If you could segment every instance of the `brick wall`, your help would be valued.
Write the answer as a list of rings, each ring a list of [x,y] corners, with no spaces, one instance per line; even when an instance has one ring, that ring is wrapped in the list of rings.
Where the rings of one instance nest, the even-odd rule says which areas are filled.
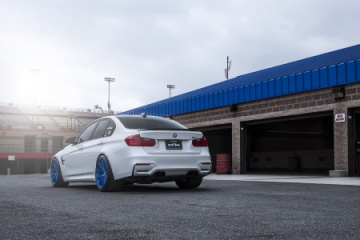
[[[208,110],[173,116],[173,119],[178,121],[186,125],[190,125],[205,122],[211,122],[219,120],[229,119],[230,120],[225,122],[231,122],[230,119],[239,117],[249,116],[279,112],[283,112],[300,109],[316,107],[320,112],[322,106],[352,101],[356,100],[360,100],[360,84],[346,86],[346,95],[345,99],[335,101],[332,96],[331,89],[327,89],[302,93],[300,94],[288,95],[288,96],[269,99],[251,102],[242,104],[238,104],[236,112],[231,112],[229,106]]]
[[[239,131],[240,122],[268,119],[279,117],[290,116],[329,111],[336,113],[342,112],[346,113],[348,108],[360,107],[360,83],[345,86],[346,95],[344,99],[336,100],[332,97],[332,89],[325,89],[307,92],[269,99],[240,104],[237,104],[236,111],[231,112],[229,106],[208,110],[173,116],[173,119],[191,128],[205,127],[226,124],[232,124],[233,132],[232,136],[233,142],[233,173],[239,173],[240,140]],[[348,153],[347,124],[342,124],[334,124],[334,140],[335,144],[334,151],[335,164],[334,169],[348,171]]]

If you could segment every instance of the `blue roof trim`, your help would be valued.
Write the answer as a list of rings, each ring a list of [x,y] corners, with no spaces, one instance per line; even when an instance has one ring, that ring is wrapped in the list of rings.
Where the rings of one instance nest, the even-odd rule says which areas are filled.
[[[293,62],[247,74],[186,93],[120,113],[135,115],[145,112],[150,115],[163,116],[167,116],[187,113],[230,105],[292,94],[340,85],[349,84],[360,81],[360,44],[350,47]]]

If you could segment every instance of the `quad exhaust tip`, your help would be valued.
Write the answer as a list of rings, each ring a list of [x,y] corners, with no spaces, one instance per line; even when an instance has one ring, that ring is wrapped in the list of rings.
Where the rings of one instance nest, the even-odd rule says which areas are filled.
[[[163,171],[158,171],[154,173],[153,172],[152,176],[157,177],[165,177],[166,173]]]
[[[198,176],[199,175],[198,171],[189,171],[187,174],[187,176]]]

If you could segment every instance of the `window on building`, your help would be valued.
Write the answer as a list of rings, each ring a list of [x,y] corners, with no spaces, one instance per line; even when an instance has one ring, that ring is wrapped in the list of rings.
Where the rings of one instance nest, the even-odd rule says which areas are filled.
[[[41,137],[41,152],[45,153],[48,152],[48,145],[49,141],[48,137]]]
[[[26,135],[24,138],[24,147],[25,152],[36,152],[36,136],[34,135]]]
[[[52,152],[54,153],[59,151],[64,148],[63,141],[64,137],[62,136],[53,136]]]

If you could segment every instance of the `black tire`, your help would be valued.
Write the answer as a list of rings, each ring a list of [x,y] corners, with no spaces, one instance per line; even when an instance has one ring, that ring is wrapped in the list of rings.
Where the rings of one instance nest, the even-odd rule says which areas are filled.
[[[96,164],[95,175],[96,185],[99,190],[103,192],[111,192],[119,190],[123,187],[123,183],[120,181],[115,181],[113,175],[112,169],[108,160],[104,155],[100,155],[98,159]]]
[[[51,163],[51,175],[50,173],[51,182],[54,187],[67,187],[69,184],[69,182],[64,182],[61,170],[60,165],[57,159],[55,158],[54,158]]]
[[[183,189],[193,189],[199,187],[201,185],[202,181],[203,178],[200,176],[195,176],[191,177],[185,177],[175,181],[176,185],[180,188]]]

